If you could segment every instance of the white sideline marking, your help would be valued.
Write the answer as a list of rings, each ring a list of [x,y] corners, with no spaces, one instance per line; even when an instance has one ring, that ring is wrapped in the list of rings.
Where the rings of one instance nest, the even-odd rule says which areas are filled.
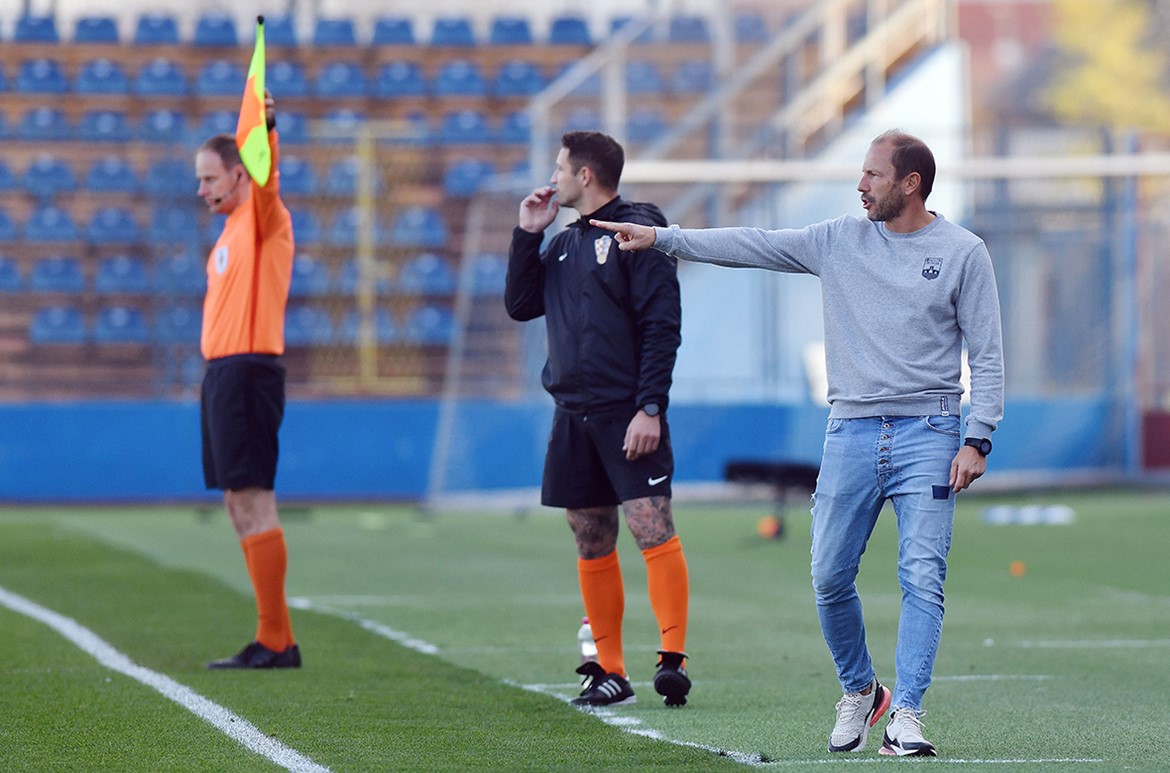
[[[265,734],[246,720],[169,677],[136,664],[92,631],[71,619],[0,587],[0,603],[13,611],[34,619],[52,628],[107,668],[125,675],[151,688],[191,712],[243,746],[287,770],[308,773],[330,773],[330,769],[323,766]]]
[[[305,597],[294,597],[288,599],[288,605],[293,608],[315,611],[343,618],[357,624],[364,629],[384,638],[394,641],[409,649],[428,655],[435,655],[439,654],[439,648],[435,645],[349,611],[326,604],[322,604]]]

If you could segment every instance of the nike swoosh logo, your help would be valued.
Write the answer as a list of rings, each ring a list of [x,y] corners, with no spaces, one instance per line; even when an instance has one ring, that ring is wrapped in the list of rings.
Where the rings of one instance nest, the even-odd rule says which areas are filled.
[[[658,478],[648,478],[648,484],[651,486],[655,486],[664,481],[670,476],[665,475]]]
[[[567,255],[567,253],[562,253],[558,258],[558,262],[562,262],[566,259]]]
[[[661,630],[661,634],[665,634],[670,631],[675,629],[679,626],[676,625],[672,626],[667,627],[669,628],[663,629]]]

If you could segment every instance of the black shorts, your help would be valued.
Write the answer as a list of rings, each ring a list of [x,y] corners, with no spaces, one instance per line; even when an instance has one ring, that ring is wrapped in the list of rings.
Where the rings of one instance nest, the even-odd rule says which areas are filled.
[[[665,416],[661,417],[661,441],[655,453],[632,461],[626,459],[622,446],[633,414],[581,415],[559,409],[555,410],[545,462],[541,502],[547,506],[575,509],[612,506],[631,500],[656,496],[671,496],[671,480],[674,465],[668,425]]]
[[[285,398],[285,370],[275,355],[245,354],[214,359],[209,362],[203,381],[201,399],[201,415],[204,480],[208,489],[235,490],[254,487],[270,490],[274,488],[278,450],[278,432],[283,417]]]

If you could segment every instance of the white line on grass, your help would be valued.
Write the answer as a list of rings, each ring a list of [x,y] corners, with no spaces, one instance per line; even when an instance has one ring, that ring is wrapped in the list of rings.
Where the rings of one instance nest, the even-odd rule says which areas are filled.
[[[349,611],[314,601],[308,598],[300,597],[288,598],[289,606],[297,609],[310,610],[342,618],[355,623],[364,629],[384,638],[394,641],[409,649],[428,655],[435,655],[439,654],[439,648],[435,645]]]
[[[293,749],[268,736],[246,720],[169,677],[136,664],[92,631],[74,620],[37,604],[26,598],[0,587],[0,603],[11,610],[36,620],[52,628],[107,668],[125,675],[153,689],[168,699],[178,704],[251,751],[290,771],[309,773],[330,773],[329,769],[317,763]]]

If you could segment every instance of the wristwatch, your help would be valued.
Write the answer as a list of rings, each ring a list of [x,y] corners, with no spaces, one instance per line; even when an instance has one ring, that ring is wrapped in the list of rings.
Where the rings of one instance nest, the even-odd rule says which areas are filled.
[[[992,444],[990,440],[985,438],[979,438],[969,437],[964,441],[964,445],[975,448],[983,457],[987,457],[992,452]]]
[[[641,406],[640,410],[649,416],[653,417],[658,416],[660,412],[660,406],[656,403],[650,402]]]

